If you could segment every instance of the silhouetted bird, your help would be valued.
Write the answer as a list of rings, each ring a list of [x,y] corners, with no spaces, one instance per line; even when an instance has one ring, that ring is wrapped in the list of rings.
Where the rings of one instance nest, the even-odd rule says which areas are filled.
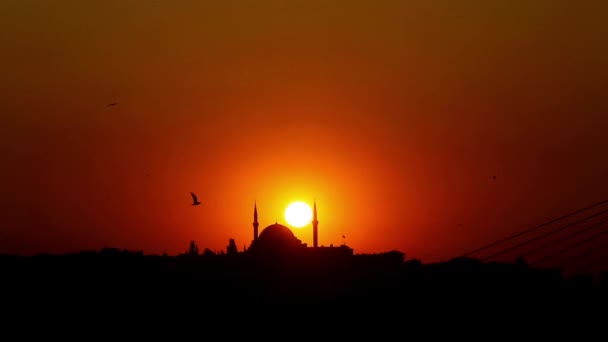
[[[192,200],[193,198],[193,204],[191,205],[200,205],[201,203],[200,201],[199,203],[197,196],[193,193],[191,191]]]
[[[111,103],[107,105],[108,107],[111,106],[115,106],[119,103],[116,102],[112,102],[114,103]]]

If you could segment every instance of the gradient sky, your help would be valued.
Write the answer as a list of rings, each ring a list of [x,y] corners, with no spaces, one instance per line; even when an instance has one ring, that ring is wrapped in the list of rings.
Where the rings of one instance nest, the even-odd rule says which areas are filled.
[[[608,197],[608,95],[608,6],[602,1],[277,1],[59,1],[3,0],[0,4],[0,253],[65,252],[109,246],[172,254],[185,251],[191,238],[213,250],[224,249],[232,236],[240,249],[251,242],[253,202],[257,200],[261,227],[283,220],[283,209],[291,200],[318,201],[320,245],[341,244],[343,234],[355,253],[372,253],[395,249],[428,262],[451,257]],[[293,230],[303,242],[312,243],[311,227]],[[192,208],[189,191],[197,193],[204,205]]]

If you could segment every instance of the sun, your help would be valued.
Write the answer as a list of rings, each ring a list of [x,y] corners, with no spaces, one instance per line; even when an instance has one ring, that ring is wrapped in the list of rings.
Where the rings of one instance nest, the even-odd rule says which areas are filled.
[[[305,226],[311,222],[313,214],[311,207],[306,203],[301,201],[297,201],[289,204],[285,210],[284,215],[287,222],[290,225],[297,228],[301,228]]]

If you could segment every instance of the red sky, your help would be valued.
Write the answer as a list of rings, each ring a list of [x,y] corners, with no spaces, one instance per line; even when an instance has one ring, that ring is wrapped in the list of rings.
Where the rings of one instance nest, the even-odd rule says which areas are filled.
[[[183,252],[191,239],[213,250],[224,249],[232,236],[240,248],[251,243],[253,202],[257,200],[261,227],[283,220],[283,209],[291,200],[318,201],[320,245],[341,244],[343,235],[357,254],[396,249],[428,262],[451,257],[608,197],[607,171],[608,87],[607,8],[603,1],[236,1],[222,4],[196,1],[6,1],[0,2],[0,188],[0,253],[64,252],[108,246],[172,254]],[[309,227],[293,231],[310,245],[313,235]],[[204,205],[192,208],[189,191],[197,193]]]

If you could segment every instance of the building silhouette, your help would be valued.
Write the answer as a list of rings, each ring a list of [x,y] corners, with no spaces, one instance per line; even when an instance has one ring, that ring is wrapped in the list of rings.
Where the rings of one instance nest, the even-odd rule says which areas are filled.
[[[313,204],[313,217],[312,221],[313,231],[313,247],[316,248],[318,247],[318,226],[317,213],[316,200]]]
[[[276,223],[270,225],[266,227],[258,234],[259,221],[258,220],[257,203],[254,204],[253,221],[253,239],[250,246],[245,252],[251,255],[267,255],[281,257],[293,256],[302,257],[321,257],[329,259],[341,259],[353,256],[353,249],[345,245],[334,247],[333,245],[327,246],[318,246],[318,221],[316,201],[313,205],[313,217],[312,221],[313,243],[312,248],[298,239],[290,228],[284,225]]]

